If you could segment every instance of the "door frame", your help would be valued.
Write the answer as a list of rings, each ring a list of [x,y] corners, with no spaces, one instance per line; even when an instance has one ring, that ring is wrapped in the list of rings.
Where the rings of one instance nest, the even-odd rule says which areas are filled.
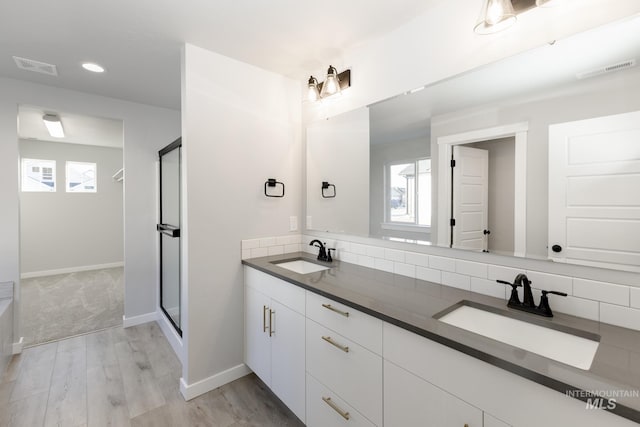
[[[526,168],[527,138],[529,126],[528,122],[515,123],[443,136],[437,138],[438,150],[438,161],[437,232],[437,245],[448,247],[450,243],[449,220],[452,216],[451,207],[451,197],[452,193],[450,164],[453,146],[508,137],[515,137],[515,180],[514,203],[514,256],[524,257],[526,252]]]

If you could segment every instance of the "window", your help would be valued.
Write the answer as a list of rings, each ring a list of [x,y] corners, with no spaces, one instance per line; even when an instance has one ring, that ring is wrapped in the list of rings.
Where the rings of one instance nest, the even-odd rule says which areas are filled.
[[[21,190],[24,192],[56,192],[56,162],[53,160],[31,159],[23,158],[21,163],[22,169]]]
[[[87,193],[95,193],[97,190],[97,182],[96,178],[97,174],[97,168],[95,163],[76,162],[68,161],[66,163],[66,192]]]
[[[421,226],[430,226],[431,218],[431,159],[417,159],[412,161],[387,165],[387,190],[386,194],[387,208],[387,222]]]

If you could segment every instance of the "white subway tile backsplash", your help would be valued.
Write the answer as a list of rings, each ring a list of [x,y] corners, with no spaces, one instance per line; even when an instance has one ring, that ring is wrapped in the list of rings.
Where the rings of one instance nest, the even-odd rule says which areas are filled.
[[[429,267],[435,269],[451,272],[455,272],[455,259],[435,256],[429,256]]]
[[[242,249],[249,249],[256,248],[260,247],[260,239],[251,239],[247,240],[243,240],[242,243]]]
[[[359,255],[366,255],[366,246],[361,244],[355,243],[351,243],[351,252],[352,252]]]
[[[279,255],[284,254],[284,246],[280,245],[275,245],[277,246],[271,246],[267,248],[269,257],[270,256],[273,255]]]
[[[405,252],[400,250],[389,249],[385,249],[385,259],[392,261],[404,263],[405,261]]]
[[[350,252],[338,252],[338,259],[344,262],[355,264],[357,264],[358,259],[358,255]]]
[[[465,275],[444,271],[442,274],[442,284],[466,290],[470,290],[470,277]]]
[[[412,252],[405,252],[405,262],[408,264],[412,264],[417,266],[428,267],[429,265],[429,256],[425,254],[418,253]]]
[[[366,255],[371,257],[384,259],[385,257],[385,248],[376,246],[366,246]]]
[[[252,248],[251,250],[250,248],[251,254],[251,258],[261,257],[268,256],[268,248]]]
[[[374,258],[374,268],[384,271],[392,273],[394,272],[394,265],[393,261],[385,260],[387,259]]]
[[[285,244],[284,247],[284,253],[300,252],[301,248],[301,245],[298,243],[295,243],[291,244]]]
[[[475,277],[471,277],[471,291],[495,297],[502,299],[506,299],[506,291],[505,286],[494,281],[479,278]]]
[[[337,252],[352,252],[351,249],[350,243],[345,241],[336,241],[334,245],[335,248]]]
[[[358,265],[365,267],[371,268],[375,268],[375,258],[369,256],[363,255],[358,255],[357,262]]]
[[[570,296],[566,297],[551,295],[549,297],[549,304],[554,312],[559,312],[596,321],[600,318],[599,302]],[[539,295],[535,297],[535,302],[539,301]]]
[[[625,286],[576,278],[573,281],[573,291],[575,296],[588,299],[614,304],[626,306],[630,306],[630,290],[628,286]]]
[[[440,284],[442,281],[442,272],[439,270],[433,269],[417,266],[416,269],[416,278],[422,280]]]
[[[571,295],[573,294],[572,277],[551,274],[534,271],[527,271],[526,274],[531,282],[531,287],[542,290],[555,291],[563,292]]]
[[[600,321],[602,322],[640,331],[640,310],[637,309],[604,303],[600,303]]]
[[[276,245],[280,245],[295,244],[300,243],[300,235],[287,235],[283,236],[280,236],[276,237]]]
[[[397,262],[394,262],[394,273],[400,275],[409,277],[414,278],[416,277],[416,267],[415,265]]]
[[[512,283],[517,275],[524,271],[517,269],[508,267],[493,265],[488,265],[488,280],[502,280],[507,281]]]
[[[631,287],[630,290],[630,303],[631,307],[638,308],[640,309],[640,288]]]
[[[456,273],[487,279],[488,275],[488,268],[487,264],[466,261],[460,260],[455,260],[456,268]]]
[[[241,259],[247,259],[251,257],[251,250],[249,249],[242,249],[241,254]]]
[[[261,238],[259,241],[260,243],[260,247],[267,248],[265,247],[275,246],[276,244],[276,237],[269,237],[265,238]]]

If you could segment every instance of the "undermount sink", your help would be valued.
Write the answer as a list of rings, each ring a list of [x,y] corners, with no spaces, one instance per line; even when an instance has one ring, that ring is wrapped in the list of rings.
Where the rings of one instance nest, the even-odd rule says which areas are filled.
[[[599,344],[599,335],[559,325],[553,325],[556,329],[521,320],[496,313],[499,309],[467,301],[463,301],[434,316],[440,321],[530,352],[585,370],[590,369]]]
[[[288,260],[280,262],[272,263],[278,266],[300,274],[307,274],[325,270],[329,269],[329,267],[311,262],[301,259],[294,260]]]

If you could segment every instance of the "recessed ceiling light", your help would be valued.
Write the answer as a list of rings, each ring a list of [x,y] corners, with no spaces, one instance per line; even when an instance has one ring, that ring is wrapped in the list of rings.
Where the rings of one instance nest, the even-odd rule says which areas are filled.
[[[87,62],[89,63],[84,63],[83,62],[82,67],[86,70],[97,73],[101,73],[105,71],[105,69],[101,66],[95,63],[91,63]]]

